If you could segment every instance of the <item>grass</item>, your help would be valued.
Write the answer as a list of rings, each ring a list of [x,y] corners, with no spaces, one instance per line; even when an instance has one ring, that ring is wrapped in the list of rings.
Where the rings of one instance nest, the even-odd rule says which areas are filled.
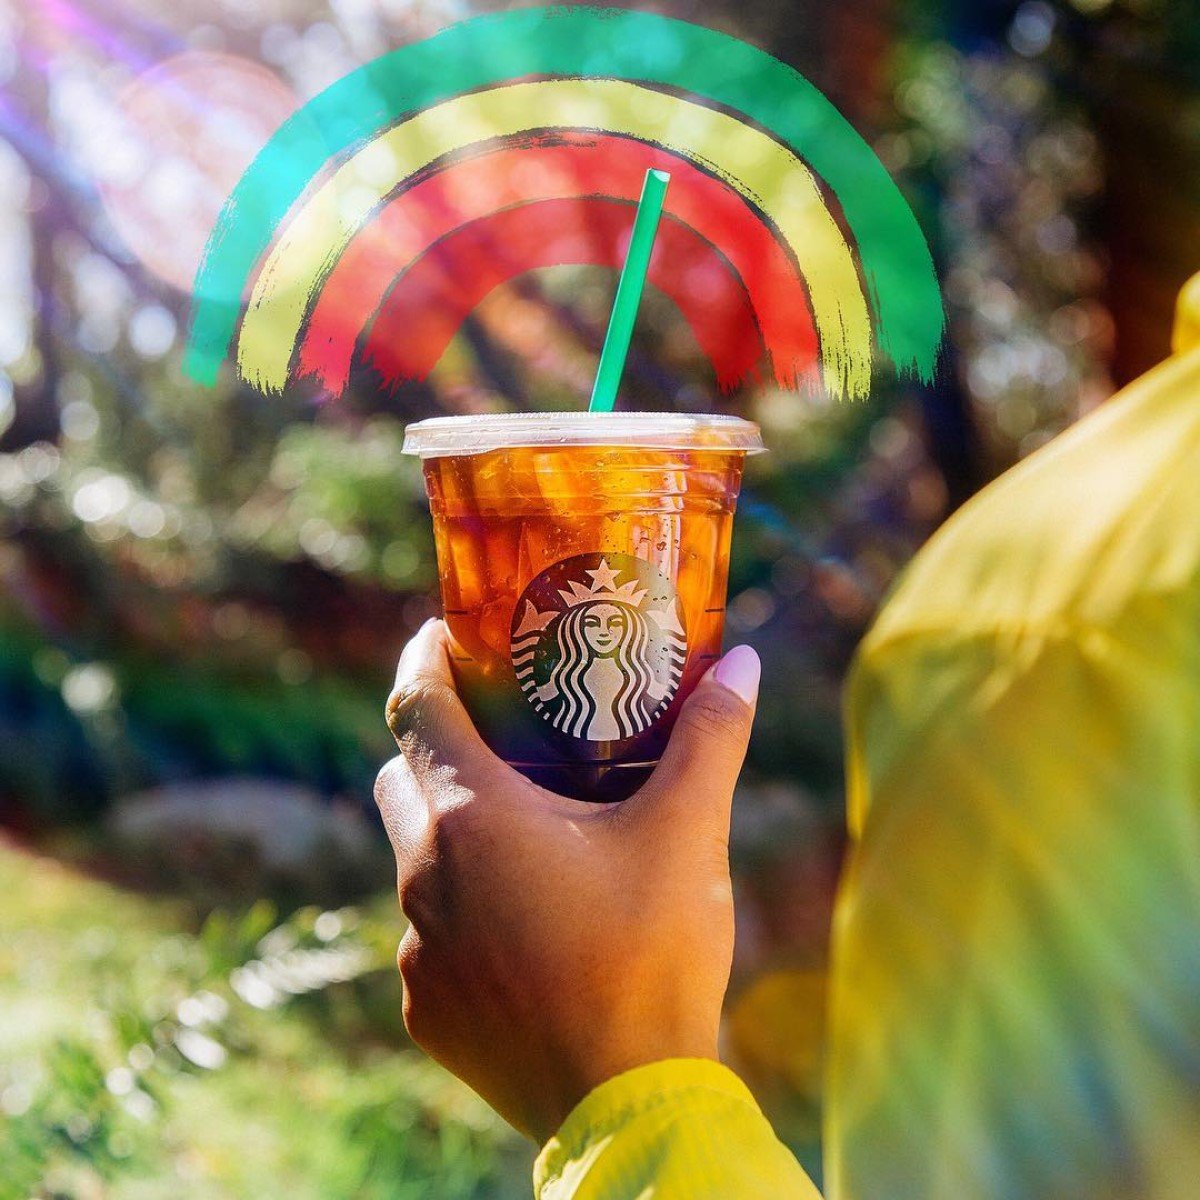
[[[405,1042],[399,1018],[400,989],[392,961],[401,923],[393,897],[327,914],[304,909],[281,921],[265,903],[236,914],[215,914],[202,924],[179,902],[125,892],[0,841],[0,1200],[161,1200],[217,1200],[286,1195],[290,1200],[527,1198],[532,1152],[478,1098]]]

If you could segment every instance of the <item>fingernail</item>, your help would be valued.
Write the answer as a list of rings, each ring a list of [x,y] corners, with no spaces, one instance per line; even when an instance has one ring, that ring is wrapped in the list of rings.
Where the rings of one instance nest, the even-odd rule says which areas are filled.
[[[761,672],[761,665],[759,657],[753,648],[747,645],[740,645],[730,650],[713,668],[713,677],[717,682],[735,693],[749,706],[754,706],[758,695]]]

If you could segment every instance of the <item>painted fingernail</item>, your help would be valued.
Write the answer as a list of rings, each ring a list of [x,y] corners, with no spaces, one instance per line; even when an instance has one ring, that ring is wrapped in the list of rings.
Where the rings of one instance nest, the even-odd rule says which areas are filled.
[[[713,670],[713,677],[717,682],[735,693],[748,705],[753,706],[757,699],[761,674],[761,665],[759,657],[753,648],[747,645],[740,645],[730,650],[716,665]]]

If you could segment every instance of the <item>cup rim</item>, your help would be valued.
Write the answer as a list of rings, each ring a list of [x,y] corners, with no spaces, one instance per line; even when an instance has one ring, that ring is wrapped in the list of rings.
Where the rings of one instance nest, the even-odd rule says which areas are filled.
[[[425,459],[473,455],[499,449],[577,446],[604,446],[675,450],[706,450],[755,454],[766,451],[758,424],[730,414],[701,414],[637,411],[606,413],[580,412],[525,412],[463,415],[429,418],[407,426],[401,452]]]

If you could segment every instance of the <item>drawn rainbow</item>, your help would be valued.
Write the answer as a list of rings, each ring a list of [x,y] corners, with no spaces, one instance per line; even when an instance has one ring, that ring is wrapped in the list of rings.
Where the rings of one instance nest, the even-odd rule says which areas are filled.
[[[338,395],[359,363],[390,384],[427,376],[464,318],[498,284],[537,267],[574,262],[620,268],[628,228],[647,167],[670,170],[672,181],[649,278],[675,301],[726,389],[768,373],[783,388],[823,385],[835,397],[862,397],[869,391],[875,347],[904,375],[933,378],[945,320],[930,254],[913,213],[873,152],[823,95],[795,71],[745,42],[685,22],[636,11],[576,8],[519,10],[476,18],[376,59],[326,89],[284,124],[255,159],[225,204],[197,275],[186,368],[195,378],[211,385],[234,340],[241,376],[269,394],[305,378]]]

